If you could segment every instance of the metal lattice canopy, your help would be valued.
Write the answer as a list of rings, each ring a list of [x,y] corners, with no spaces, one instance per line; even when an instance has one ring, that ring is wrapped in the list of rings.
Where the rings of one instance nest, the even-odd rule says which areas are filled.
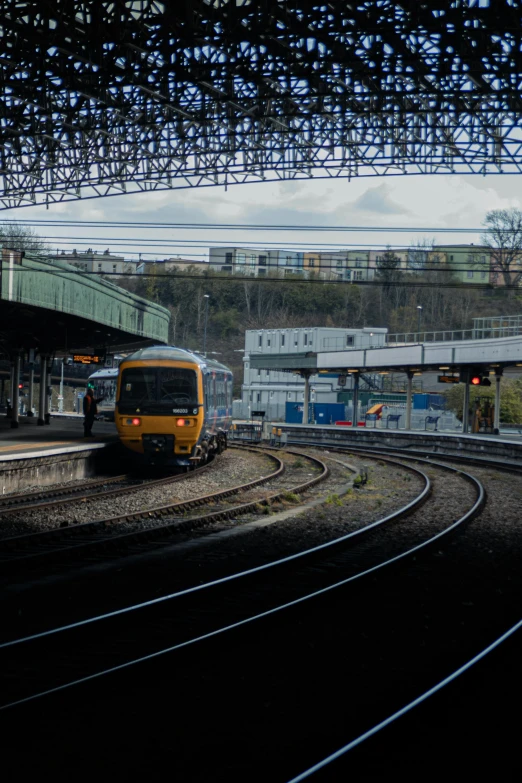
[[[0,0],[0,61],[1,73],[0,124],[0,203],[4,207],[126,192],[319,176],[338,177],[412,173],[519,173],[522,169],[522,107],[521,0],[361,0],[357,2],[292,0]]]

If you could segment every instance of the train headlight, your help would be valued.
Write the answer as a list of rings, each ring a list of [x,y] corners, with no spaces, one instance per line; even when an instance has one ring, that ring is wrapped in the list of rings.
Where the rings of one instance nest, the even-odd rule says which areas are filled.
[[[136,417],[137,418],[129,418],[125,420],[125,424],[131,426],[140,426],[141,424],[141,419]]]

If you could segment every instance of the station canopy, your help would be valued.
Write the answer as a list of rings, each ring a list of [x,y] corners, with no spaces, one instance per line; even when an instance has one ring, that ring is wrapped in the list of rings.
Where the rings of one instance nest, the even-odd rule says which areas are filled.
[[[89,353],[102,355],[107,352],[130,350],[152,344],[167,343],[170,314],[167,309],[128,292],[108,281],[84,274],[75,267],[62,262],[48,260],[4,248],[2,252],[0,283],[0,350],[4,356],[11,356],[14,352],[36,349],[43,353]]]

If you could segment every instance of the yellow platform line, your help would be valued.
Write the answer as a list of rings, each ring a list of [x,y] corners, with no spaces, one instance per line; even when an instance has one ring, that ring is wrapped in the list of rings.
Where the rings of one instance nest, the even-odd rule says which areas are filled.
[[[71,445],[81,443],[86,444],[85,440],[82,439],[78,440],[71,440],[59,442],[55,441],[51,442],[36,442],[26,445],[19,444],[0,446],[0,452],[18,450],[36,450],[40,448],[52,446],[58,447],[64,445]],[[92,444],[101,442],[93,440],[88,442]]]

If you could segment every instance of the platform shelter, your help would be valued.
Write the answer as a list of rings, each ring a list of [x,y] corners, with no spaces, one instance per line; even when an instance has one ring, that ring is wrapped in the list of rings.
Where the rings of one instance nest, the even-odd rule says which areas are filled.
[[[170,314],[167,309],[133,294],[95,275],[85,273],[66,263],[3,247],[1,257],[0,284],[0,356],[11,362],[11,426],[18,427],[19,383],[23,362],[29,362],[29,411],[32,416],[35,370],[39,370],[40,396],[38,412],[38,424],[48,422],[48,375],[53,357],[92,356],[102,363],[107,356],[118,352],[129,351],[152,344],[164,344],[168,342]]]
[[[354,410],[357,410],[359,380],[361,373],[393,371],[406,373],[407,378],[406,417],[406,429],[411,429],[411,420],[413,377],[427,371],[437,371],[456,382],[464,382],[464,411],[469,408],[469,385],[473,378],[483,383],[490,374],[494,375],[495,389],[494,430],[499,431],[500,393],[500,381],[505,368],[515,366],[522,367],[522,335],[512,337],[421,343],[396,346],[333,351],[262,355],[252,352],[249,357],[251,369],[284,371],[298,373],[305,379],[305,389],[303,411],[303,421],[307,422],[310,391],[309,382],[310,376],[323,372],[339,374],[340,379],[353,375],[353,394]],[[463,422],[463,433],[468,431],[469,423],[465,415]],[[354,415],[352,425],[358,426]]]

